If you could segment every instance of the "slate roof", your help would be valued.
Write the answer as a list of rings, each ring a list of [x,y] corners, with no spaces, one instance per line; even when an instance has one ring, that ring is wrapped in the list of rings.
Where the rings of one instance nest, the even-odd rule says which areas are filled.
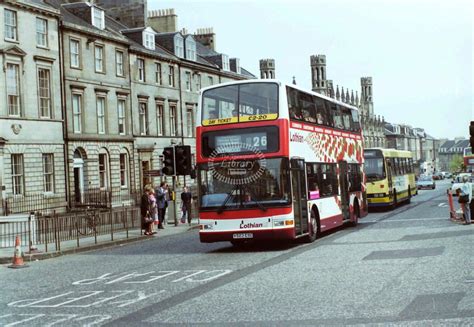
[[[106,38],[112,39],[118,42],[129,43],[127,38],[117,31],[110,27],[117,22],[109,16],[105,14],[105,29],[103,30],[97,28],[88,22],[70,12],[67,8],[72,8],[75,6],[62,6],[63,2],[60,0],[43,0],[48,4],[55,8],[60,10],[61,15],[61,19],[65,25],[70,27],[77,28],[83,31],[88,33],[97,35]],[[84,6],[84,3],[77,3],[76,6]]]
[[[69,11],[68,8],[80,8],[91,5],[84,2],[71,3],[63,6],[64,2],[61,0],[29,0],[35,3],[44,3],[56,9],[60,10],[61,18],[65,26],[77,29],[87,33],[114,40],[118,42],[129,44],[131,51],[138,51],[153,56],[159,55],[168,59],[185,60],[174,55],[174,53],[157,43],[155,43],[155,50],[148,49],[140,43],[133,40],[122,33],[122,31],[133,32],[143,31],[146,27],[130,28],[108,15],[105,9],[105,30],[100,30],[85,20]],[[206,57],[220,55],[222,54],[206,47],[196,40],[196,50],[197,54],[195,63],[210,67],[217,70],[220,67],[206,59]],[[252,78],[257,78],[247,70],[241,67],[241,74],[230,71],[224,73],[229,73]],[[176,32],[158,33],[158,36],[174,35],[181,32],[177,31]]]

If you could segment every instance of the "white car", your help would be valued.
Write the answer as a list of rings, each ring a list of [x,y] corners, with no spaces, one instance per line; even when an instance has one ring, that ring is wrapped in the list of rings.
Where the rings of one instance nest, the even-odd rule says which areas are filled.
[[[463,178],[464,176],[468,176],[469,178],[469,182],[474,183],[474,176],[470,173],[462,173],[458,175],[453,179],[451,189],[453,196],[457,196],[456,191],[457,189],[461,188],[461,187],[463,183]]]

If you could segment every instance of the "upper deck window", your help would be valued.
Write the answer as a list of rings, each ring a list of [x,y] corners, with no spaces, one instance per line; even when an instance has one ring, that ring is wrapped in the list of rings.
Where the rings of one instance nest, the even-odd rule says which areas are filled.
[[[358,111],[354,109],[344,106],[323,98],[289,87],[287,87],[288,107],[290,119],[304,122],[314,124],[337,128],[342,130],[354,132],[360,132],[360,121]]]
[[[250,83],[244,84],[224,86],[209,90],[204,92],[203,96],[202,111],[202,119],[203,125],[210,125],[262,120],[276,119],[278,116],[278,85],[275,83]]]

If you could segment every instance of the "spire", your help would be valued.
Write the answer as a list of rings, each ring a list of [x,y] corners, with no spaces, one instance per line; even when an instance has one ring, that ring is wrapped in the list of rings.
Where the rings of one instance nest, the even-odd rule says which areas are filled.
[[[342,102],[346,102],[344,89],[345,88],[341,87],[341,100]]]
[[[349,103],[350,101],[350,97],[348,89],[346,89],[346,103]]]
[[[336,100],[340,101],[340,94],[339,87],[337,84],[336,91]]]
[[[355,105],[358,106],[359,106],[359,102],[358,91],[356,91],[355,101]]]
[[[352,105],[356,104],[354,102],[354,92],[355,91],[351,90],[351,96],[350,101]]]
[[[295,75],[294,77],[293,75],[293,79],[292,84],[295,85],[296,85]]]

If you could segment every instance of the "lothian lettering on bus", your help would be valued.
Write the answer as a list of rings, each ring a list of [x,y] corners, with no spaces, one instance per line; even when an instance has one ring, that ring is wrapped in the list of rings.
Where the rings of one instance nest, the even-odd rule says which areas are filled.
[[[302,135],[295,133],[290,133],[290,141],[293,142],[303,143],[304,141],[304,137]]]
[[[241,223],[240,225],[240,229],[255,228],[263,227],[263,224],[261,223]]]

